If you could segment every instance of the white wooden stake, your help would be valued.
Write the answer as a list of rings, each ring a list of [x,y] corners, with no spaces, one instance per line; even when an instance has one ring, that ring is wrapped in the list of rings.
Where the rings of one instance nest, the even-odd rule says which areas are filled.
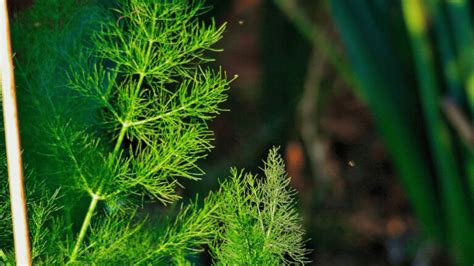
[[[14,73],[11,46],[8,13],[6,0],[0,0],[0,66],[3,101],[3,109],[8,169],[10,195],[13,227],[16,265],[31,265],[31,260],[26,200],[24,186],[19,129],[14,79]]]

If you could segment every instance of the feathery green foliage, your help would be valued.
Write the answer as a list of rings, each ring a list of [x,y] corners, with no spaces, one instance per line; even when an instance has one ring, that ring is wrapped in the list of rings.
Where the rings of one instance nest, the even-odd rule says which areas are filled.
[[[62,86],[67,95],[85,96],[84,98],[70,97],[87,106],[88,110],[81,109],[73,116],[56,108],[56,104],[70,103],[62,97],[47,96],[44,101],[50,103],[54,116],[48,120],[42,133],[46,135],[49,142],[42,152],[51,157],[56,165],[62,166],[55,169],[54,176],[67,177],[61,182],[78,194],[91,195],[90,204],[70,255],[70,261],[75,261],[82,249],[83,242],[93,217],[96,213],[99,201],[130,196],[134,198],[152,197],[164,203],[171,203],[180,198],[174,190],[180,185],[178,178],[196,179],[203,173],[196,164],[211,147],[212,134],[207,127],[207,122],[221,110],[217,106],[227,98],[224,93],[229,83],[221,72],[211,70],[201,64],[211,61],[204,56],[205,51],[212,50],[211,46],[220,39],[224,27],[217,28],[214,24],[206,25],[197,22],[197,16],[205,10],[202,3],[190,4],[185,1],[166,3],[148,1],[123,1],[111,15],[104,11],[108,20],[100,21],[101,27],[90,38],[90,46],[86,49],[78,47],[74,52],[79,52],[78,57],[72,53],[67,58],[76,62],[64,76]],[[37,2],[38,7],[45,3]]]
[[[301,227],[294,200],[295,191],[289,187],[290,178],[285,173],[283,160],[278,153],[278,149],[274,148],[269,153],[263,169],[265,177],[260,179],[256,176],[232,169],[230,179],[222,183],[220,191],[222,198],[217,215],[223,225],[218,240],[211,249],[219,265],[273,265],[296,262],[302,264],[306,262],[305,256],[308,252],[304,247],[303,236],[304,232]]]
[[[11,222],[10,203],[8,189],[7,174],[6,159],[4,153],[0,157],[1,162],[4,162],[0,166],[0,176],[3,178],[0,178],[0,191],[3,193],[0,193],[0,228],[4,230],[0,230],[0,238],[3,241],[0,241],[0,250],[5,247],[11,245],[11,241],[6,241],[11,235],[11,228],[10,224]]]
[[[26,186],[28,202],[30,230],[30,238],[32,249],[31,253],[33,261],[41,261],[45,264],[56,262],[56,256],[49,255],[60,251],[56,245],[63,225],[59,218],[54,216],[59,210],[59,189],[50,195],[46,193],[46,190],[42,183],[34,184],[31,175],[27,175]],[[0,229],[2,233],[0,236],[0,262],[14,264],[14,254],[12,248],[13,244],[13,240],[10,209],[10,202],[8,195],[7,175],[5,170],[2,176],[0,187],[3,188],[1,197],[2,203],[2,220],[0,220]]]
[[[125,264],[129,263],[140,264],[172,263],[176,261],[186,260],[187,256],[202,252],[202,246],[210,242],[215,236],[217,225],[215,217],[216,204],[208,197],[203,203],[203,208],[199,207],[198,201],[193,201],[180,208],[177,215],[158,223],[139,217],[144,216],[132,211],[111,213],[104,216],[101,221],[95,222],[91,225],[90,239],[83,251],[81,263],[114,264]]]
[[[116,265],[187,264],[208,245],[233,240],[222,227],[223,205],[232,187],[210,194],[204,199],[181,204],[180,208],[148,208],[157,204],[174,206],[181,197],[177,192],[183,178],[197,181],[204,173],[197,164],[212,147],[213,135],[207,124],[222,110],[219,106],[225,99],[230,83],[224,71],[212,69],[208,63],[213,60],[210,54],[219,50],[213,47],[221,38],[226,25],[218,26],[213,22],[201,23],[199,17],[209,9],[202,1],[184,1],[121,0],[109,6],[95,1],[55,0],[38,0],[31,9],[18,17],[13,24],[14,46],[17,53],[16,61],[21,125],[26,164],[33,170],[27,182],[33,262],[40,265],[95,264]],[[284,174],[282,161],[273,150],[266,166],[268,178],[255,193],[265,206],[263,216],[257,217],[265,227],[264,250],[268,250],[266,258],[274,262],[304,261],[302,233],[291,196],[292,192],[286,190],[289,181]],[[7,194],[1,194],[0,245],[0,262],[13,265],[14,261],[8,212]],[[244,203],[247,212],[240,215],[251,215],[251,208],[258,211],[260,204]],[[235,193],[247,201],[255,195]],[[235,265],[237,259],[228,258],[224,261]]]

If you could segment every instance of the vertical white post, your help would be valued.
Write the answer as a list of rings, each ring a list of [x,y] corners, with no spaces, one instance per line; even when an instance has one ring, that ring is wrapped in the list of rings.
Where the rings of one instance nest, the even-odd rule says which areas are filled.
[[[11,47],[9,23],[8,13],[6,0],[0,0],[0,64],[3,104],[4,125],[5,129],[6,149],[8,167],[9,185],[11,205],[16,264],[19,265],[31,265],[31,260],[26,201],[23,178],[20,140],[16,100],[13,63]]]

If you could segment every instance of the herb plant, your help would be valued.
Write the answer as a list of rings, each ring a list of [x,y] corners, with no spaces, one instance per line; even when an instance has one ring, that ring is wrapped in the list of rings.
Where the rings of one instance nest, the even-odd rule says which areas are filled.
[[[213,47],[222,37],[226,25],[218,26],[213,22],[200,22],[200,16],[208,10],[202,1],[183,1],[122,0],[115,2],[37,0],[31,9],[20,15],[13,23],[14,46],[17,53],[16,61],[22,131],[26,163],[31,170],[27,182],[33,260],[35,264],[188,264],[208,244],[215,264],[250,264],[263,265],[306,261],[303,234],[293,199],[294,192],[288,188],[289,178],[285,175],[283,162],[276,149],[271,150],[264,168],[266,178],[261,179],[249,174],[243,176],[233,169],[230,180],[224,180],[219,190],[205,197],[176,205],[180,197],[181,179],[197,180],[205,174],[197,164],[212,147],[212,134],[207,125],[222,110],[219,106],[226,99],[230,81],[221,69],[215,70],[209,66],[210,54],[219,50]],[[14,263],[6,194],[1,194],[0,239],[0,260],[7,264]],[[172,206],[150,211],[158,203]]]

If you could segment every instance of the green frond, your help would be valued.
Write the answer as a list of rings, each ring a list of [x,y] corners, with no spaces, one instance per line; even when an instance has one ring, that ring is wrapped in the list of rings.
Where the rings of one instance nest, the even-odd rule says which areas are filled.
[[[1,152],[0,155],[0,250],[4,248],[9,247],[12,243],[12,236],[11,219],[10,204],[8,184],[8,178],[6,160],[5,153]]]
[[[113,212],[102,217],[91,225],[90,233],[90,237],[87,243],[81,251],[79,258],[76,262],[79,264],[112,264],[116,263],[123,264],[138,258],[148,246],[152,244],[150,236],[143,229],[146,219],[140,218],[133,209],[132,212]]]
[[[116,19],[103,24],[101,32],[95,36],[95,44],[98,48],[99,57],[112,62],[121,67],[120,71],[128,75],[141,75],[146,76],[148,82],[171,83],[183,77],[190,77],[198,65],[212,60],[205,56],[205,51],[216,51],[212,46],[221,39],[225,26],[216,27],[215,23],[206,25],[199,22],[198,16],[207,10],[201,1],[170,1],[121,1],[121,8],[116,9]]]
[[[198,160],[204,157],[211,148],[212,134],[208,129],[207,122],[220,112],[219,105],[227,99],[226,93],[230,83],[222,71],[213,71],[201,65],[209,61],[203,55],[205,51],[215,50],[211,46],[221,38],[223,27],[217,29],[214,23],[207,25],[199,23],[197,16],[206,10],[201,2],[191,3],[185,1],[161,2],[123,1],[115,11],[117,19],[104,22],[100,31],[95,32],[93,36],[93,47],[88,48],[79,55],[79,63],[73,66],[68,75],[68,88],[83,96],[95,106],[90,113],[96,116],[97,126],[85,130],[83,136],[87,136],[87,131],[95,131],[94,135],[98,136],[98,143],[110,144],[110,152],[102,157],[109,157],[106,167],[119,170],[121,174],[115,175],[113,171],[91,177],[98,186],[91,186],[89,181],[85,182],[79,173],[74,176],[91,189],[93,194],[98,192],[105,197],[126,191],[135,194],[146,194],[167,204],[180,198],[174,191],[179,184],[178,178],[196,179],[203,174],[197,165]],[[86,150],[90,148],[80,143]]]
[[[223,225],[223,231],[212,247],[213,254],[218,265],[273,265],[285,263],[294,263],[303,264],[307,261],[305,257],[308,252],[304,246],[304,232],[300,224],[301,220],[298,215],[294,199],[295,191],[289,187],[290,178],[286,175],[284,162],[279,154],[277,148],[273,148],[269,153],[263,169],[265,177],[261,179],[251,174],[244,174],[235,169],[231,169],[231,177],[221,185],[221,206],[218,217]]]
[[[113,264],[127,264],[133,261],[136,265],[147,265],[160,262],[165,263],[186,263],[186,258],[202,251],[203,246],[209,244],[217,234],[218,224],[215,215],[217,206],[212,195],[199,206],[198,199],[180,207],[176,217],[172,216],[160,222],[142,218],[140,214],[135,211],[111,212],[99,219],[91,225],[90,236],[87,243],[81,251],[76,263]]]
[[[219,229],[219,222],[216,218],[217,212],[219,205],[218,197],[211,193],[204,201],[200,208],[197,198],[185,206],[182,205],[176,217],[169,221],[165,227],[164,231],[160,232],[155,246],[149,249],[145,256],[140,260],[138,264],[155,261],[175,261],[184,262],[186,257],[203,251],[203,246],[210,244],[213,239],[217,236]]]
[[[31,173],[26,176],[27,205],[29,212],[29,222],[32,259],[34,263],[56,262],[59,257],[61,236],[67,229],[55,216],[60,209],[59,200],[60,200],[59,189],[54,192],[50,195],[48,191],[42,184],[35,183]],[[8,192],[9,191],[6,185],[7,175],[5,171],[0,182],[1,193],[0,198],[2,201],[2,210],[0,224],[0,265],[2,262],[8,265],[14,265],[14,261],[13,239]],[[48,254],[56,254],[54,257]]]

